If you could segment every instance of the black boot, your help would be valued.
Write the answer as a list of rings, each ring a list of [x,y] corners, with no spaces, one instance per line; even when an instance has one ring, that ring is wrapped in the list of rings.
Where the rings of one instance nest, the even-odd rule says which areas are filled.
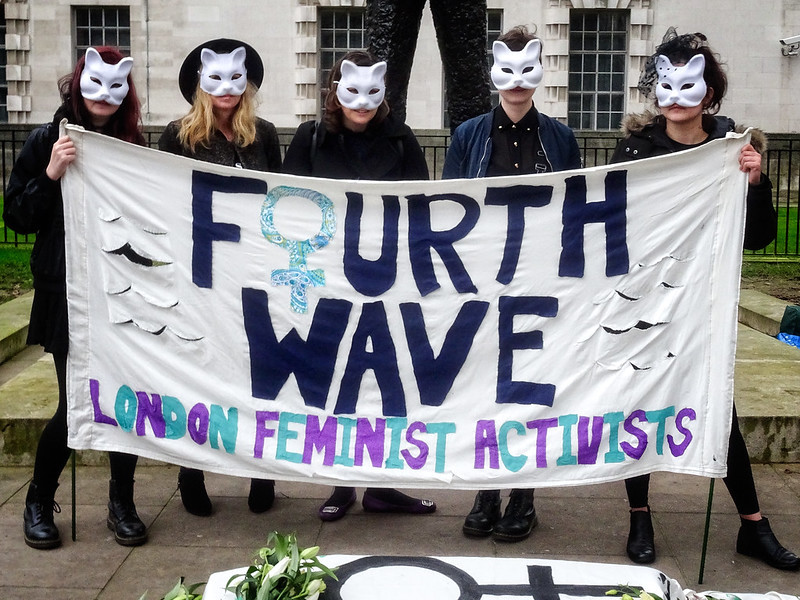
[[[495,525],[501,516],[501,503],[499,491],[495,490],[485,490],[477,492],[472,509],[465,519],[462,530],[465,535],[480,537],[485,537],[491,535]]]
[[[650,510],[648,505],[648,511],[630,511],[630,530],[628,538],[626,550],[629,557],[634,563],[643,564],[648,564],[654,562],[656,557],[654,542],[654,532]]]
[[[251,512],[256,513],[262,513],[270,509],[274,502],[275,497],[273,480],[255,479],[251,479],[250,489],[248,499],[248,506]]]
[[[775,568],[783,570],[800,570],[800,558],[782,546],[772,531],[767,518],[762,517],[759,521],[741,519],[741,526],[738,534],[736,548],[738,553],[757,558]]]
[[[495,525],[493,533],[493,538],[499,541],[515,542],[526,539],[538,522],[533,500],[533,490],[521,490],[513,489],[510,495],[510,499],[503,516]]]
[[[210,516],[212,512],[212,504],[205,487],[204,480],[204,475],[201,470],[181,467],[179,472],[178,483],[178,487],[181,492],[181,497],[183,505],[188,513],[198,516]]]
[[[54,495],[58,484],[46,490],[31,482],[27,493],[24,512],[24,537],[26,545],[38,549],[51,549],[62,545],[59,531],[54,522],[54,512],[61,513],[60,506],[54,501]]]
[[[126,482],[118,481],[111,479],[109,483],[109,494],[107,527],[114,532],[117,543],[124,546],[138,546],[145,543],[148,536],[146,527],[137,514],[133,499],[133,480]]]

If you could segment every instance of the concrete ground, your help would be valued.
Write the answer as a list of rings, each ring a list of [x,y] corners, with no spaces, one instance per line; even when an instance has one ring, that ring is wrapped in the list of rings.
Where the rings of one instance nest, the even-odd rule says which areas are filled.
[[[357,504],[343,521],[322,524],[315,511],[330,488],[304,483],[278,482],[276,506],[261,516],[247,510],[248,480],[207,473],[208,488],[216,509],[210,518],[193,517],[184,511],[176,487],[177,467],[145,460],[136,471],[136,500],[140,515],[150,528],[150,542],[134,549],[117,545],[105,524],[108,470],[100,453],[82,453],[76,480],[77,541],[71,541],[71,490],[69,466],[64,472],[56,498],[63,511],[55,516],[65,543],[58,550],[36,551],[24,545],[21,518],[38,432],[53,411],[54,377],[51,360],[32,347],[17,353],[0,367],[0,599],[45,598],[68,599],[137,599],[149,589],[149,599],[161,598],[182,575],[189,582],[205,582],[211,573],[247,565],[270,531],[295,531],[302,546],[320,545],[323,553],[451,556],[528,557],[628,564],[625,552],[628,520],[623,483],[541,490],[535,493],[540,524],[528,540],[515,544],[465,538],[460,527],[472,503],[473,492],[440,489],[422,494],[437,501],[438,509],[433,515],[413,516],[366,513]],[[742,427],[753,461],[761,507],[783,545],[800,553],[800,352],[768,337],[783,308],[767,296],[742,293],[735,397]],[[734,552],[739,519],[722,482],[717,480],[703,584],[698,583],[709,479],[657,472],[653,477],[651,492],[658,558],[654,565],[687,588],[742,593],[776,591],[800,596],[800,572],[780,572]],[[0,330],[13,319],[0,312]]]
[[[253,552],[264,544],[269,531],[295,532],[302,546],[320,545],[324,553],[450,556],[528,557],[622,564],[629,564],[625,552],[628,521],[623,483],[536,491],[536,504],[540,522],[528,540],[514,544],[466,538],[461,534],[462,519],[472,504],[472,492],[445,490],[430,491],[426,496],[435,499],[439,509],[433,515],[415,516],[366,513],[356,504],[344,520],[323,524],[316,516],[316,509],[329,490],[326,486],[277,482],[278,499],[270,511],[256,516],[247,509],[248,480],[208,474],[208,488],[216,510],[210,518],[195,517],[185,512],[176,489],[177,467],[163,465],[137,468],[136,496],[138,512],[150,528],[150,541],[142,547],[126,548],[116,544],[105,524],[108,470],[104,467],[77,467],[77,541],[70,540],[70,471],[65,471],[57,497],[63,511],[55,517],[65,542],[61,548],[49,551],[34,550],[24,545],[21,519],[30,468],[0,467],[0,599],[13,600],[35,598],[136,600],[149,589],[148,599],[161,598],[182,575],[189,582],[205,582],[211,573],[248,565]],[[653,476],[651,496],[656,532],[657,560],[653,566],[680,582],[684,588],[733,592],[777,592],[800,595],[800,572],[780,572],[734,551],[739,518],[721,482],[716,486],[703,585],[698,584],[702,539],[709,479],[660,473]],[[754,465],[763,510],[784,545],[800,552],[800,464]]]

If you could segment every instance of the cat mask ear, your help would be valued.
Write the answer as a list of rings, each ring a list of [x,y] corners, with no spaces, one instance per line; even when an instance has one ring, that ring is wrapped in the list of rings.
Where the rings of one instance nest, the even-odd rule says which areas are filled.
[[[337,84],[336,93],[340,103],[345,107],[354,110],[364,109],[369,110],[375,110],[381,105],[385,96],[385,76],[387,68],[387,63],[382,61],[370,66],[359,66],[348,60],[343,60],[341,67],[341,77]]]
[[[95,48],[89,47],[85,52],[85,64],[80,77],[80,88],[82,97],[88,100],[107,103],[118,106],[122,104],[129,91],[128,77],[133,65],[133,59],[129,57],[124,58],[117,64],[106,63]]]
[[[685,107],[694,107],[701,104],[707,93],[707,86],[703,76],[705,67],[705,57],[701,54],[696,54],[684,66],[673,66],[669,58],[663,55],[659,55],[656,61],[656,68],[658,76],[658,81],[656,85],[656,96],[659,107],[664,107],[676,104]]]
[[[244,93],[247,86],[247,70],[245,66],[246,51],[245,47],[239,47],[228,53],[217,53],[209,48],[202,48],[201,53],[200,86],[202,90],[213,96],[223,96],[227,95],[240,96]]]
[[[541,46],[541,40],[535,39],[529,41],[521,51],[511,51],[504,42],[498,41],[493,42],[493,52],[494,62],[490,72],[493,83],[498,90],[507,90],[516,88],[535,89],[541,83],[543,76],[543,68],[540,60]]]

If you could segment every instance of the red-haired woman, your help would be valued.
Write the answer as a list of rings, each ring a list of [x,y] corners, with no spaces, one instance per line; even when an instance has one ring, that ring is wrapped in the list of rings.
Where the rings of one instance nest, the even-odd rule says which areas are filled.
[[[59,137],[59,123],[64,119],[73,124],[132,143],[143,145],[140,106],[130,72],[133,61],[111,47],[88,48],[72,72],[58,81],[62,103],[51,122],[35,129],[28,138],[11,172],[6,194],[3,215],[6,224],[17,233],[36,234],[31,263],[35,291],[27,340],[27,344],[38,344],[53,355],[58,382],[59,398],[57,410],[43,431],[37,449],[33,478],[27,493],[24,514],[25,543],[38,550],[58,547],[62,541],[52,513],[61,511],[54,499],[59,477],[68,459],[66,376],[68,345],[64,218],[59,180],[76,157],[76,148],[68,136]],[[142,545],[147,539],[147,529],[137,514],[133,500],[133,479],[137,456],[110,451],[109,458],[111,473],[107,523],[119,544],[126,546]]]

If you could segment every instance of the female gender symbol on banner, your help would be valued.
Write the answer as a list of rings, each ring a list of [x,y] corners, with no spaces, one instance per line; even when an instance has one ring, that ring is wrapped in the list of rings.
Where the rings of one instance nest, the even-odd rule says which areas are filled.
[[[308,270],[306,259],[308,255],[326,246],[333,237],[336,230],[336,218],[332,201],[321,193],[307,189],[288,186],[278,186],[268,192],[261,211],[261,231],[268,241],[286,250],[289,254],[289,266],[285,269],[276,269],[271,272],[271,281],[274,286],[290,286],[290,306],[296,313],[306,313],[308,308],[306,293],[307,287],[320,287],[325,285],[325,273],[320,269]],[[286,238],[274,226],[274,213],[277,202],[283,197],[296,197],[310,200],[318,206],[322,214],[322,221],[319,233],[313,237],[303,240],[294,240]]]
[[[481,600],[485,597],[513,597],[540,600],[559,600],[562,595],[577,598],[606,598],[613,583],[601,584],[603,565],[596,565],[599,569],[587,575],[576,575],[578,580],[597,580],[593,583],[557,583],[554,578],[553,565],[528,563],[522,572],[507,559],[488,559],[480,568],[483,578],[489,571],[491,583],[480,584],[467,570],[440,558],[414,556],[365,556],[338,566],[336,572],[337,580],[326,580],[325,598],[332,600],[347,600],[351,598],[368,598],[377,585],[386,586],[381,595],[391,598],[398,597],[394,590],[407,590],[410,584],[402,578],[413,576],[419,582],[428,585],[429,589],[414,589],[417,596],[445,600]],[[672,598],[666,577],[660,573],[662,597],[668,600]],[[587,567],[592,570],[593,565],[574,563],[575,568]],[[632,567],[633,578],[642,574],[635,572],[642,567]],[[505,584],[501,582],[503,578],[513,579]]]

